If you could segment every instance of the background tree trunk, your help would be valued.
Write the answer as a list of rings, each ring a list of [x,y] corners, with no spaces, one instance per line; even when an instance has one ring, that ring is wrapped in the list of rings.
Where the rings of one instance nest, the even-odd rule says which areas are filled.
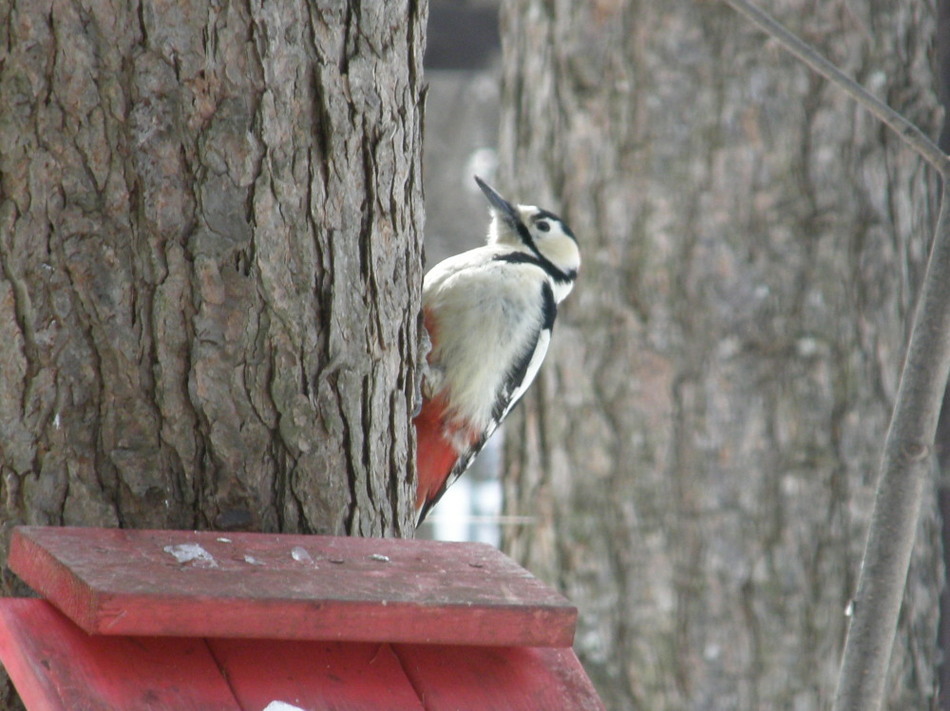
[[[558,206],[577,233],[585,260],[578,288],[565,306],[541,380],[506,430],[506,513],[537,515],[535,526],[507,530],[503,544],[534,571],[559,584],[582,608],[577,647],[611,709],[817,709],[830,706],[846,625],[844,611],[854,588],[880,456],[936,207],[936,178],[873,119],[812,73],[769,45],[761,34],[723,5],[684,1],[583,3],[518,0],[503,11],[504,74],[500,155],[506,191],[519,200]],[[935,22],[931,4],[901,6],[872,0],[818,4],[781,0],[769,9],[843,68],[932,135],[938,123],[929,52]],[[935,515],[925,514],[889,681],[891,709],[929,708],[934,701],[937,596],[942,573]]]
[[[422,57],[426,2],[349,3],[299,0],[233,2],[144,0],[139,3],[10,0],[0,8],[0,273],[0,550],[5,552],[10,528],[19,523],[170,528],[213,527],[369,535],[404,535],[412,532],[409,419],[413,398],[421,282],[422,195],[421,178]]]

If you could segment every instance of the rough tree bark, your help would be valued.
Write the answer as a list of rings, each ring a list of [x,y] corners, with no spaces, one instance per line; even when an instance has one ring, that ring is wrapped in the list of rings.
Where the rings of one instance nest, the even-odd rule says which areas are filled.
[[[801,65],[774,49],[728,7],[690,1],[579,3],[520,0],[503,11],[504,80],[500,155],[511,195],[561,207],[580,240],[585,260],[577,290],[565,307],[540,382],[506,430],[506,513],[537,515],[535,526],[506,531],[505,545],[534,570],[559,583],[582,608],[578,648],[611,709],[821,709],[830,705],[878,467],[915,298],[932,231],[937,192],[934,175],[871,117]],[[788,25],[932,135],[938,123],[929,52],[934,20],[931,4],[901,6],[875,1],[810,4],[784,0],[769,7]],[[929,708],[935,692],[935,615],[941,570],[935,516],[927,510],[915,554],[889,683],[891,709]]]
[[[422,198],[421,173],[422,57],[426,2],[350,3],[332,0],[138,2],[9,0],[0,6],[0,440],[1,552],[11,526],[19,523],[148,527],[206,527],[385,535],[411,533],[410,433],[421,277]]]

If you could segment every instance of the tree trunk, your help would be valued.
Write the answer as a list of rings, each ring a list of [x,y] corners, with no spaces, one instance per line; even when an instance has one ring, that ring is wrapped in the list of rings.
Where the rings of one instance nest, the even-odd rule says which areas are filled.
[[[411,534],[410,432],[421,285],[422,192],[421,177],[422,57],[426,2],[351,3],[294,1],[117,3],[14,0],[2,7],[0,71],[0,480],[3,544],[14,524],[243,529],[367,535]]]
[[[874,120],[826,83],[770,45],[758,31],[721,4],[686,2],[577,3],[518,0],[503,11],[504,76],[500,154],[507,192],[522,202],[557,205],[578,235],[585,260],[576,292],[561,311],[552,350],[533,393],[506,429],[506,513],[535,515],[534,526],[506,530],[503,544],[534,571],[557,583],[582,607],[577,649],[612,709],[817,709],[830,707],[846,626],[845,609],[854,590],[881,452],[936,208],[936,177]],[[833,60],[932,135],[939,123],[928,53],[935,22],[932,5],[784,0],[769,9]],[[941,579],[936,519],[931,507],[924,516],[889,681],[891,709],[930,708],[935,694],[936,603]]]

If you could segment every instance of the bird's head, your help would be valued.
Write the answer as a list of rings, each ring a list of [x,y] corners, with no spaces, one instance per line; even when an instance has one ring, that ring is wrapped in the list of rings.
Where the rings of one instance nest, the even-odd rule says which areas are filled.
[[[515,249],[532,254],[551,265],[567,279],[573,282],[581,263],[580,254],[575,235],[562,219],[550,212],[532,205],[515,205],[506,200],[488,184],[476,176],[475,180],[490,204],[493,218],[489,231],[488,243],[510,246]]]

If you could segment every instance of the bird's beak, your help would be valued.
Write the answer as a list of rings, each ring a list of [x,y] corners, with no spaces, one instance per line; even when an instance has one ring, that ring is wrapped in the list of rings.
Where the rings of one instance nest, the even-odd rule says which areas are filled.
[[[490,204],[499,214],[503,218],[513,226],[519,224],[520,220],[520,216],[516,208],[506,200],[496,191],[479,177],[475,175],[475,181],[486,197]]]

